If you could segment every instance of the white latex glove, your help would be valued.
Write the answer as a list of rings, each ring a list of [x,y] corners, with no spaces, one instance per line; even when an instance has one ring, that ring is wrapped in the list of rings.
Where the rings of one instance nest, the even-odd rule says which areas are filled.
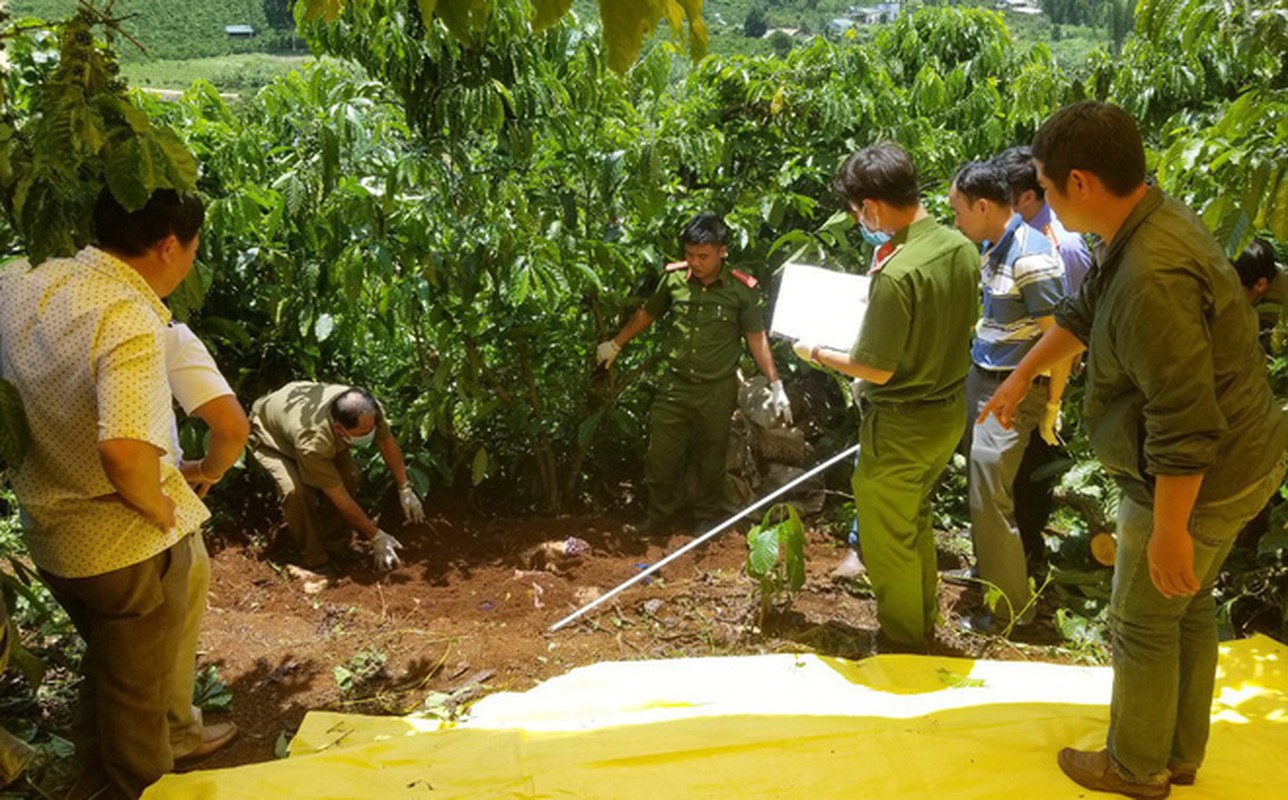
[[[794,342],[793,347],[794,353],[800,358],[810,364],[815,364],[812,356],[814,349],[817,345],[815,342],[803,339],[799,339]]]
[[[1039,425],[1039,434],[1043,441],[1052,446],[1056,446],[1059,442],[1059,434],[1061,427],[1061,407],[1058,402],[1046,404],[1043,417]]]
[[[422,504],[410,484],[406,484],[399,488],[399,501],[404,514],[404,522],[422,523],[426,520]]]
[[[391,535],[379,529],[377,534],[371,541],[374,563],[378,570],[388,571],[402,565],[396,551],[402,549],[401,543]]]
[[[609,368],[622,349],[611,339],[600,343],[596,350],[596,364],[605,368]]]
[[[851,395],[855,403],[857,404],[861,403],[864,395],[864,383],[862,379],[854,378],[850,384],[850,389]]]
[[[771,393],[771,405],[775,413],[790,427],[793,423],[793,416],[790,402],[782,383],[781,379],[772,382],[769,386]]]

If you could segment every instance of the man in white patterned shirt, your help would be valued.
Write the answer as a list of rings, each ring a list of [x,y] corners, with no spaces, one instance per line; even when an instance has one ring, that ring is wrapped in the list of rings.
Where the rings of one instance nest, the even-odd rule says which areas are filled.
[[[968,624],[982,632],[997,632],[1012,623],[1025,624],[1033,619],[1025,554],[1015,516],[1016,475],[1031,435],[1035,432],[1053,444],[1060,401],[1068,375],[1068,362],[1033,384],[1011,428],[1003,428],[994,417],[979,425],[973,424],[981,406],[1053,322],[1054,307],[1064,298],[1063,270],[1051,243],[1013,211],[1006,172],[995,163],[971,162],[959,171],[948,194],[958,229],[975,243],[987,243],[982,262],[983,306],[972,351],[973,366],[967,380],[969,463],[968,480],[972,533],[979,577],[1001,589],[1004,598],[999,609],[973,617]]]
[[[166,453],[170,445],[171,395],[166,375],[164,332],[171,315],[161,301],[190,273],[205,212],[201,200],[158,189],[141,209],[129,214],[105,189],[93,213],[99,245],[34,267],[19,260],[0,273],[0,374],[19,390],[30,427],[32,444],[24,461],[11,475],[23,515],[24,537],[33,561],[87,644],[76,734],[88,781],[103,780],[99,797],[135,797],[174,765],[166,716],[175,670],[193,670],[193,663],[178,664],[178,639],[189,613],[200,615],[202,608],[188,609],[187,592],[195,534],[209,513]]]
[[[199,496],[204,498],[206,493],[242,455],[249,433],[249,422],[232,389],[201,340],[184,323],[173,321],[166,328],[166,371],[171,392],[184,413],[205,423],[209,430],[207,449],[200,459],[186,460],[179,441],[177,424],[173,425],[170,457]],[[237,726],[231,720],[204,725],[202,711],[192,703],[194,676],[192,669],[175,670],[168,722],[173,754],[176,760],[196,760],[209,755],[230,743],[237,735]],[[205,605],[210,579],[210,562],[202,536],[197,532],[193,537],[193,560],[189,578],[187,602],[190,610]],[[196,664],[201,614],[189,613],[179,638],[178,664]]]

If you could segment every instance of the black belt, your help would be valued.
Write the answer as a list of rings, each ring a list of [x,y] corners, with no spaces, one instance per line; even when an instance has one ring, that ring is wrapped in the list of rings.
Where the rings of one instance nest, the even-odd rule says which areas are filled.
[[[992,370],[981,367],[977,365],[972,365],[972,369],[978,374],[994,382],[999,384],[1011,375],[1013,370]],[[1050,376],[1046,375],[1038,375],[1033,380],[1033,384],[1042,385],[1048,384],[1050,380]]]
[[[893,409],[910,409],[940,406],[952,404],[963,400],[963,393],[959,390],[945,397],[926,399],[906,399],[908,400],[864,397],[860,402],[861,406],[888,410]]]

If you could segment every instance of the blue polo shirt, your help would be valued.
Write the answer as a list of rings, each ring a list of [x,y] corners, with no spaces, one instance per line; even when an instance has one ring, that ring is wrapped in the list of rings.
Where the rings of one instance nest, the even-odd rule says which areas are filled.
[[[1076,294],[1083,280],[1093,265],[1093,259],[1084,241],[1080,235],[1067,230],[1055,215],[1049,205],[1044,203],[1043,207],[1028,224],[1041,232],[1056,247],[1056,253],[1064,267],[1065,293],[1070,296]]]
[[[1012,217],[1002,237],[984,253],[981,266],[981,281],[983,293],[982,315],[976,327],[976,337],[972,349],[972,360],[981,368],[993,371],[1012,371],[1043,334],[1036,318],[1053,315],[1055,307],[1065,296],[1063,267],[1051,242],[1016,214]]]

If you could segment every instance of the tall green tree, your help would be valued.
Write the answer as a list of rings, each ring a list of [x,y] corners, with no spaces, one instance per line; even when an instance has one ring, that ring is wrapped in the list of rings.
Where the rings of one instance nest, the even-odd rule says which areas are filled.
[[[598,0],[608,65],[619,73],[626,71],[637,57],[645,39],[665,19],[674,37],[684,38],[694,60],[700,60],[706,51],[708,34],[702,15],[702,0]],[[420,22],[413,21],[411,13],[404,12],[413,28],[428,32],[435,20],[442,23],[455,38],[467,47],[479,46],[486,41],[489,26],[493,18],[519,5],[511,0],[413,0],[399,4],[416,8]],[[296,0],[295,11],[297,20],[303,22],[322,20],[333,22],[345,13],[363,13],[369,0]],[[531,26],[537,32],[553,24],[566,14],[572,6],[572,0],[531,0]]]

